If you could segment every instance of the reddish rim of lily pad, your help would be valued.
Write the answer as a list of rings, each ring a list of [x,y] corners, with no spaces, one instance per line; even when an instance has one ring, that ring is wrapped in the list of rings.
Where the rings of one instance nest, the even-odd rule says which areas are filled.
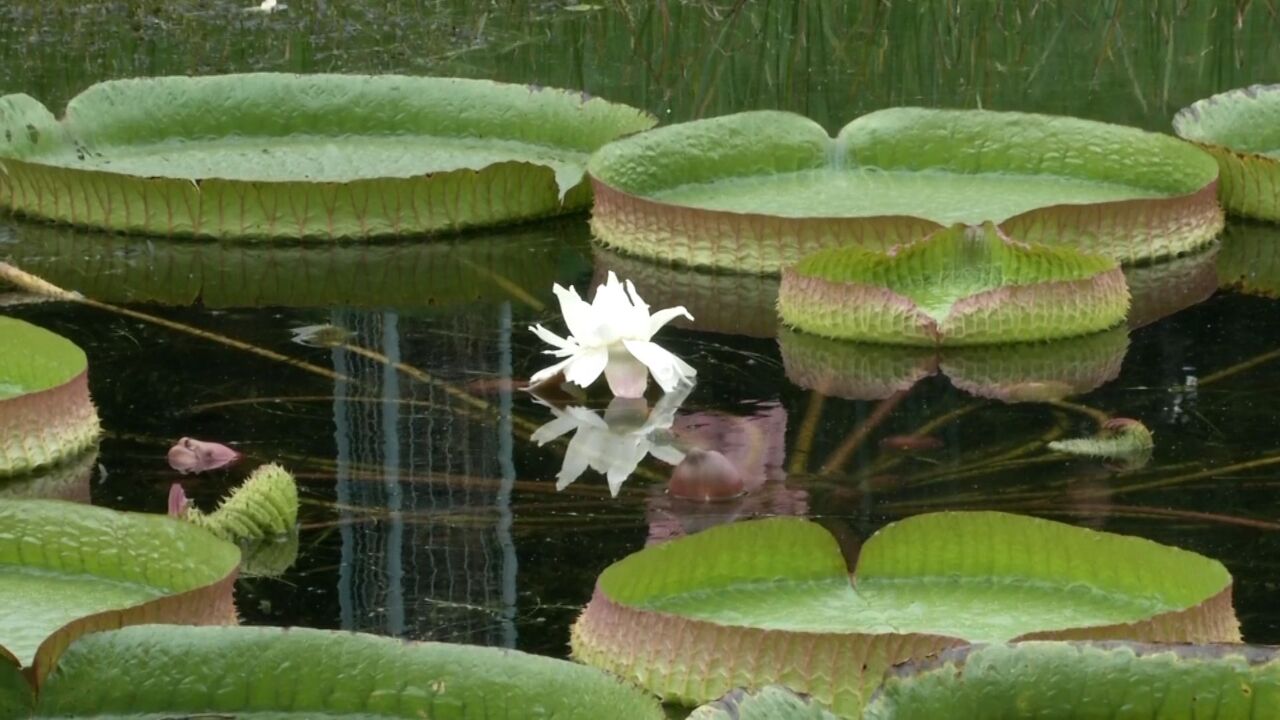
[[[1117,183],[1128,181],[1150,192],[1135,192],[1133,198],[1094,202],[1051,204],[1003,217],[981,218],[1001,223],[1009,233],[1029,242],[1066,245],[1130,262],[1174,256],[1208,243],[1221,229],[1223,220],[1217,201],[1217,167],[1208,156],[1167,136],[1076,118],[1005,112],[895,108],[875,112],[848,123],[834,139],[815,123],[792,113],[756,111],[669,126],[608,144],[594,155],[588,167],[595,197],[592,226],[599,241],[620,251],[664,261],[744,272],[773,273],[820,249],[849,245],[881,249],[922,238],[944,226],[923,208],[916,214],[871,213],[865,216],[794,216],[703,207],[661,199],[670,189],[723,180],[817,169],[863,168],[910,171],[1021,172]],[[986,154],[971,152],[974,146],[986,147]],[[1045,168],[1044,158],[1062,160]]]
[[[0,478],[15,476],[53,465],[91,447],[100,434],[99,420],[89,392],[87,359],[83,351],[72,342],[49,331],[21,320],[0,316],[0,337],[5,338],[5,347],[0,348]],[[6,393],[6,383],[14,386],[10,394]]]

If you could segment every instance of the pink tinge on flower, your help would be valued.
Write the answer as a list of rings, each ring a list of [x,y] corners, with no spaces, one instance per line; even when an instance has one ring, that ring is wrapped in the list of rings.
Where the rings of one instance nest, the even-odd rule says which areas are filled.
[[[198,473],[225,467],[234,463],[241,458],[241,454],[227,446],[218,443],[201,441],[183,436],[168,452],[168,462],[171,467],[183,474]]]
[[[177,483],[173,483],[170,488],[168,500],[168,515],[171,517],[180,518],[184,516],[190,503],[181,484]]]

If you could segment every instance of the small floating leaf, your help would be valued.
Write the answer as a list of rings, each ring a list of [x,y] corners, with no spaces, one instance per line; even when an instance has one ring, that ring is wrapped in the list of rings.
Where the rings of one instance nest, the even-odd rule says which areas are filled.
[[[1053,441],[1047,444],[1050,450],[1069,454],[1130,461],[1150,457],[1154,447],[1153,435],[1147,427],[1138,420],[1127,418],[1115,418],[1105,422],[1095,437]]]
[[[897,668],[870,702],[863,720],[986,720],[990,718],[1037,718],[1041,720],[1130,717],[1154,720],[1275,718],[1280,710],[1280,656],[1276,649],[1236,645],[1167,646],[1119,643],[1026,642],[1011,645],[971,646],[947,650],[935,659],[920,659]]]

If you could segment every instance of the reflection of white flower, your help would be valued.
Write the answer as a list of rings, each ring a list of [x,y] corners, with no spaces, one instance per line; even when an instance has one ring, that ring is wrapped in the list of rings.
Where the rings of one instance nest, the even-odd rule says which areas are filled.
[[[643,399],[617,398],[611,401],[602,418],[595,412],[580,406],[573,406],[563,409],[548,405],[556,417],[533,433],[532,438],[541,446],[571,431],[577,431],[569,442],[557,480],[557,490],[562,490],[573,482],[589,467],[605,475],[612,495],[616,497],[622,485],[648,454],[674,466],[684,459],[684,453],[672,444],[672,436],[668,431],[675,419],[676,411],[692,389],[691,384],[681,384],[676,391],[663,396],[650,412]]]
[[[244,9],[247,12],[252,12],[271,13],[287,9],[287,5],[279,4],[277,0],[264,0],[257,6],[252,6]]]
[[[641,300],[630,280],[624,286],[611,271],[606,282],[598,287],[592,303],[586,303],[573,288],[554,287],[570,335],[564,339],[538,325],[529,328],[540,338],[556,348],[544,352],[565,359],[533,375],[530,383],[537,384],[563,372],[567,381],[586,388],[604,372],[612,393],[620,397],[642,397],[650,370],[664,392],[670,392],[683,381],[691,380],[697,371],[668,351],[651,341],[652,336],[669,321],[681,315],[693,319],[684,307],[669,308],[650,315],[649,306]]]

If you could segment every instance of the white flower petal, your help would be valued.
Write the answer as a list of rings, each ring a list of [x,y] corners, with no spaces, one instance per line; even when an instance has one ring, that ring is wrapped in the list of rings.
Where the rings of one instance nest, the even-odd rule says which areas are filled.
[[[566,380],[569,382],[584,388],[590,386],[604,371],[608,363],[609,354],[606,348],[586,348],[568,360],[568,364],[564,371]]]
[[[560,302],[562,313],[571,338],[581,345],[588,346],[593,344],[597,334],[596,330],[597,322],[591,305],[585,302],[573,287],[567,288],[554,284],[553,290]]]
[[[584,434],[580,430],[571,440],[568,447],[560,470],[557,474],[556,490],[561,491],[576,480],[588,468],[590,447],[585,441]]]
[[[627,478],[634,473],[641,461],[645,458],[649,451],[649,443],[641,436],[630,435],[628,436],[614,436],[616,440],[609,449],[607,457],[608,464],[605,472],[612,497],[616,497],[621,487]]]
[[[574,362],[575,357],[570,357],[553,365],[536,372],[530,379],[530,385],[536,385],[551,379],[567,368],[570,364]]]
[[[642,398],[648,383],[648,368],[625,349],[620,348],[615,352],[610,352],[609,361],[605,369],[605,374],[610,390],[616,397],[625,398]]]
[[[676,317],[683,316],[693,322],[694,319],[684,306],[678,306],[661,310],[651,316],[648,322],[648,335],[641,339],[649,340],[660,329]]]
[[[695,370],[668,351],[650,341],[626,340],[622,343],[638,360],[647,366],[664,392],[670,392],[684,380],[690,379],[697,374]]]
[[[642,430],[649,433],[670,428],[674,423],[677,412],[680,406],[692,391],[694,385],[690,382],[679,384],[674,391],[664,394],[655,404],[647,419]]]
[[[539,324],[528,327],[539,339],[561,350],[576,348],[577,343],[569,339],[564,339],[548,330]]]

